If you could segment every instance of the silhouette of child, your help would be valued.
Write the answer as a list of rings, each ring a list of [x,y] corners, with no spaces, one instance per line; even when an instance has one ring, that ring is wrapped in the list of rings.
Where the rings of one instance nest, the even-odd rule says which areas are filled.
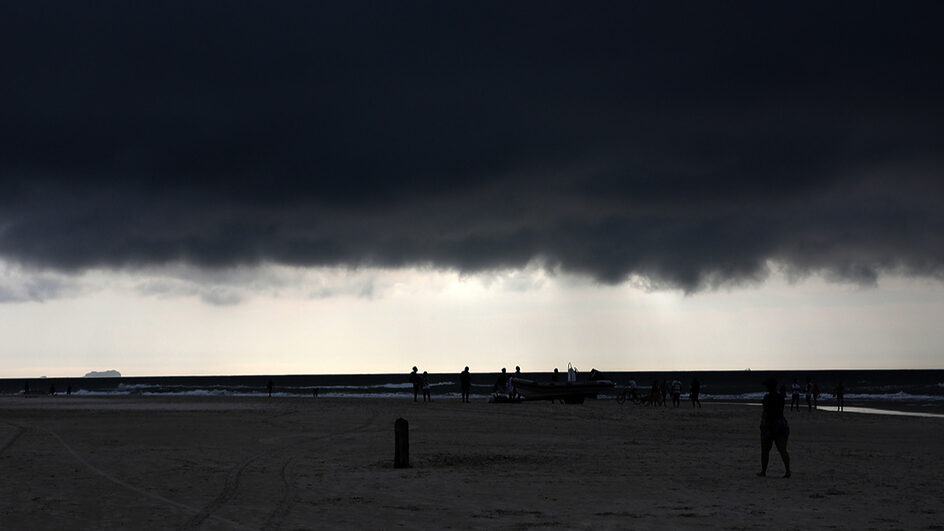
[[[427,371],[424,371],[422,378],[422,386],[423,396],[424,402],[431,401],[430,386],[429,376]]]

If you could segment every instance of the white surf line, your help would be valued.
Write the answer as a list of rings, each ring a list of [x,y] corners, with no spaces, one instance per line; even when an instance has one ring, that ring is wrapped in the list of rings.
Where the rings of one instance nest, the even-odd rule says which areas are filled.
[[[94,472],[118,485],[123,487],[131,491],[152,499],[156,500],[192,513],[201,513],[199,509],[180,503],[160,495],[137,487],[120,479],[97,467],[86,460],[80,455],[56,433],[50,430],[43,428],[34,428],[47,433],[52,436],[79,462]],[[209,518],[235,528],[251,530],[256,529],[211,514]]]
[[[813,411],[821,411],[829,413],[852,413],[865,414],[914,417],[935,418],[944,418],[944,414],[901,411],[885,409],[851,406],[844,406],[842,411],[837,411],[835,405],[820,407]],[[762,406],[762,403],[748,402],[739,403],[737,402],[715,402],[719,404],[736,404],[754,406]]]
[[[845,413],[876,414],[898,416],[923,417],[928,418],[944,418],[944,414],[918,412],[902,411],[864,407],[852,406],[844,406],[842,411],[837,411],[834,405],[826,408],[819,408],[820,410],[835,413]]]

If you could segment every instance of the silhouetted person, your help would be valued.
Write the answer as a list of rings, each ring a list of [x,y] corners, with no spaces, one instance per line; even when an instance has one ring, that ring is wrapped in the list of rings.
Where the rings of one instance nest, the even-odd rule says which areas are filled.
[[[695,408],[696,406],[701,409],[701,404],[699,399],[700,387],[700,382],[697,378],[693,378],[690,387],[690,399],[692,403],[692,407]]]
[[[658,380],[654,380],[651,389],[650,394],[650,398],[649,402],[653,405],[658,405],[661,398],[661,391],[660,386]]]
[[[460,386],[463,403],[469,403],[470,399],[471,377],[468,366],[466,366],[459,376],[460,380]]]
[[[559,372],[558,368],[554,368],[553,372],[551,376],[551,382],[556,383],[559,381]]]
[[[317,398],[319,393],[319,389],[316,387],[315,386],[312,390],[312,396],[315,398]]]
[[[808,407],[808,412],[812,412],[812,403],[813,385],[809,376],[807,379],[805,390],[805,399],[807,403]]]
[[[800,398],[800,386],[794,377],[793,383],[791,387],[792,392],[791,405],[790,407],[792,412],[795,407],[797,411],[799,410]]]
[[[71,384],[68,384],[66,392],[67,396],[71,396],[72,392],[72,388]]]
[[[517,398],[518,395],[515,383],[517,379],[523,379],[520,369],[520,366],[516,366],[515,371],[509,381],[510,385],[508,390],[509,394],[513,398]]]
[[[53,384],[50,385],[49,393],[50,395],[55,396],[56,392],[55,385]]]
[[[667,407],[667,400],[669,389],[669,387],[665,379],[663,379],[661,385],[660,389],[662,405]]]
[[[508,376],[505,368],[502,368],[500,373],[497,379],[493,389],[494,392],[503,393],[506,391]]]
[[[637,395],[637,382],[633,379],[632,378],[629,382],[629,388],[630,398],[633,400],[637,400],[638,396]]]
[[[835,393],[837,402],[837,411],[843,411],[844,405],[844,388],[843,384],[840,380],[837,385]]]
[[[268,380],[267,385],[268,396],[270,397],[272,396],[273,388],[273,382],[270,378],[270,380]]]
[[[814,409],[818,409],[818,399],[820,392],[818,386],[814,381],[812,389],[813,407]]]
[[[417,402],[422,383],[421,378],[418,373],[418,370],[416,366],[414,366],[410,375],[409,380],[413,387],[414,398],[414,402]]]
[[[671,392],[672,402],[674,407],[680,407],[681,382],[676,377],[671,383]]]
[[[760,426],[762,451],[761,458],[761,470],[757,475],[766,477],[771,447],[775,444],[785,466],[785,479],[791,476],[789,455],[787,451],[787,443],[789,435],[789,426],[783,414],[784,404],[784,399],[777,391],[777,381],[772,378],[763,382],[768,392],[763,399],[763,406]]]
[[[28,381],[27,380],[24,384],[24,396],[28,396],[30,393],[30,386]]]
[[[424,402],[431,401],[430,386],[429,376],[427,371],[424,371],[422,378],[422,387]]]

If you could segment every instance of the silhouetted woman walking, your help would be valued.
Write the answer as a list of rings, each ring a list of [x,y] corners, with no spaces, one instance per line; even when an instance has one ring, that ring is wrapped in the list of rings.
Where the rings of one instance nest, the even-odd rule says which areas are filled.
[[[789,455],[787,451],[787,443],[789,435],[789,426],[783,414],[784,398],[777,391],[777,381],[771,378],[765,381],[764,385],[768,391],[763,400],[762,416],[760,425],[762,449],[761,462],[762,467],[757,476],[766,476],[771,448],[775,443],[785,466],[785,479],[791,476]]]

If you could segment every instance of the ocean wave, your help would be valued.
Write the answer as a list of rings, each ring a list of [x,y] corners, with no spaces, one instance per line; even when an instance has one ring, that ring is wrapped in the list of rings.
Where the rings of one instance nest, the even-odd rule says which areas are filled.
[[[369,385],[349,385],[327,386],[310,386],[309,389],[312,387],[317,387],[320,389],[412,389],[413,385],[412,383],[407,382],[405,383],[389,383]],[[444,382],[431,382],[429,387],[438,387],[453,386],[458,385],[454,382],[450,381]]]
[[[944,395],[915,394],[903,392],[897,392],[895,393],[845,393],[844,398],[848,400],[887,401],[944,401]],[[731,400],[739,401],[744,400],[759,401],[763,399],[765,393],[761,392],[753,393],[729,394],[711,394],[701,393],[700,398],[707,400],[716,400],[720,401]],[[819,396],[819,401],[836,399],[834,395],[829,393],[821,393]],[[801,402],[805,405],[805,397],[801,393]],[[682,399],[688,399],[689,395],[682,394]],[[787,401],[791,397],[787,395]]]
[[[407,399],[412,400],[412,393],[330,393],[319,393],[319,398],[355,398],[374,399],[379,398],[402,399]],[[453,399],[458,400],[460,397],[459,393],[432,394],[433,400],[449,400]],[[478,394],[472,393],[469,398],[478,398],[483,399],[488,398],[491,394]]]
[[[752,393],[732,394],[714,394],[700,393],[698,397],[708,400],[717,400],[721,401],[730,400],[762,400],[766,393],[762,392],[750,392]],[[686,399],[690,399],[690,395],[682,395]]]
[[[137,384],[119,383],[117,387],[119,390],[128,391],[135,391],[149,389],[158,389],[162,387],[160,384]]]
[[[88,397],[138,396],[161,397],[186,396],[245,397],[257,397],[268,396],[267,390],[259,387],[254,391],[238,391],[230,389],[219,389],[197,388],[184,390],[180,389],[167,389],[160,391],[142,391],[138,389],[125,388],[110,390],[90,390],[80,389],[73,391],[72,395]],[[353,398],[411,398],[413,393],[399,392],[357,392],[366,388],[334,386],[336,388],[319,387],[318,397]],[[311,387],[305,387],[306,393],[298,393],[282,391],[273,391],[272,396],[282,398],[311,398]],[[451,393],[437,393],[432,396],[442,398],[459,398],[459,393]],[[487,394],[473,394],[470,396],[487,397]],[[351,391],[341,392],[342,389],[351,389]],[[370,386],[375,389],[379,386]]]
[[[127,391],[97,391],[78,389],[73,391],[72,395],[84,396],[88,397],[111,396],[124,396],[132,394],[131,392]]]

